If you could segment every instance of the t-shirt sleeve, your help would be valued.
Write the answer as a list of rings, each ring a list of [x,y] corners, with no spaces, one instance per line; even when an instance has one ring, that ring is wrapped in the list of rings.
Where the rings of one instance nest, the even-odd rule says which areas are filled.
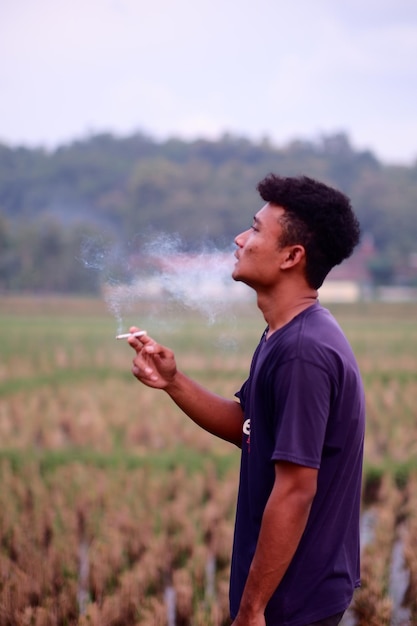
[[[273,428],[275,435],[275,443],[272,460],[283,460],[318,469],[320,465],[331,400],[331,381],[327,371],[298,357],[278,368],[275,373],[273,381]]]
[[[245,381],[239,391],[238,391],[234,394],[237,399],[239,400],[243,413],[245,410],[245,403],[246,391],[247,381]]]

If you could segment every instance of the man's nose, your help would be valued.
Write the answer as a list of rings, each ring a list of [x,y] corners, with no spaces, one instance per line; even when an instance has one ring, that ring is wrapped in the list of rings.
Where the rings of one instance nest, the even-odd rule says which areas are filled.
[[[234,242],[238,247],[242,247],[244,244],[246,234],[247,236],[248,230],[246,230],[239,234],[235,237]]]

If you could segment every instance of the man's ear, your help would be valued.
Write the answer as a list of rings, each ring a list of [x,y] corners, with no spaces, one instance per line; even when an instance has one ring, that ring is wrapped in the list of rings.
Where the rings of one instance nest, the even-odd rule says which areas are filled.
[[[281,264],[281,269],[288,269],[295,266],[301,262],[305,259],[305,249],[302,245],[296,244],[298,245],[288,246],[285,253],[284,258]]]

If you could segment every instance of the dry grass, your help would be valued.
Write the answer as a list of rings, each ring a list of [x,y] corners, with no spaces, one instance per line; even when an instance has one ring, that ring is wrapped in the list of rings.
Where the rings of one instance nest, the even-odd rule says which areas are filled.
[[[0,624],[41,626],[49,624],[146,625],[167,624],[166,590],[172,588],[176,599],[177,625],[225,626],[228,622],[227,587],[239,453],[223,442],[217,441],[185,419],[165,396],[140,386],[130,374],[130,347],[114,340],[116,324],[99,300],[26,298],[0,300],[0,435],[1,439],[0,542]],[[363,588],[356,594],[355,607],[360,626],[389,624],[395,610],[388,583],[393,546],[400,537],[410,581],[405,600],[413,622],[417,624],[417,505],[416,501],[417,403],[417,305],[365,305],[333,309],[352,343],[363,374],[367,396],[366,478],[364,507],[372,507],[375,523],[371,541],[363,551]],[[252,352],[264,325],[255,309],[239,307],[240,325],[231,314],[211,326],[191,312],[170,312],[169,323],[148,304],[136,314],[147,330],[175,349],[182,368],[219,393],[232,397],[246,376]],[[214,559],[216,566],[214,583],[207,574]]]

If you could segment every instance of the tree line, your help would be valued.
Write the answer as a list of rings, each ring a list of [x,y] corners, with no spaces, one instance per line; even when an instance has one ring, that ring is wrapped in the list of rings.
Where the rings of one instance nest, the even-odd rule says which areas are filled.
[[[295,140],[282,147],[275,146],[267,139],[257,142],[227,134],[217,141],[198,139],[189,142],[175,137],[159,142],[144,134],[138,133],[123,138],[107,134],[98,134],[50,150],[0,144],[0,290],[7,291],[68,292],[91,293],[99,288],[97,275],[86,270],[86,264],[82,262],[82,251],[89,242],[99,241],[101,250],[127,249],[137,258],[141,252],[135,246],[141,238],[162,233],[177,234],[186,250],[201,248],[202,242],[209,241],[218,246],[230,244],[236,234],[245,228],[261,204],[255,185],[269,172],[290,175],[304,174],[338,187],[351,198],[365,234],[373,240],[375,251],[369,268],[375,282],[416,284],[417,279],[411,270],[416,263],[417,245],[417,161],[411,166],[384,165],[370,150],[356,151],[344,133],[321,137],[318,141]]]

